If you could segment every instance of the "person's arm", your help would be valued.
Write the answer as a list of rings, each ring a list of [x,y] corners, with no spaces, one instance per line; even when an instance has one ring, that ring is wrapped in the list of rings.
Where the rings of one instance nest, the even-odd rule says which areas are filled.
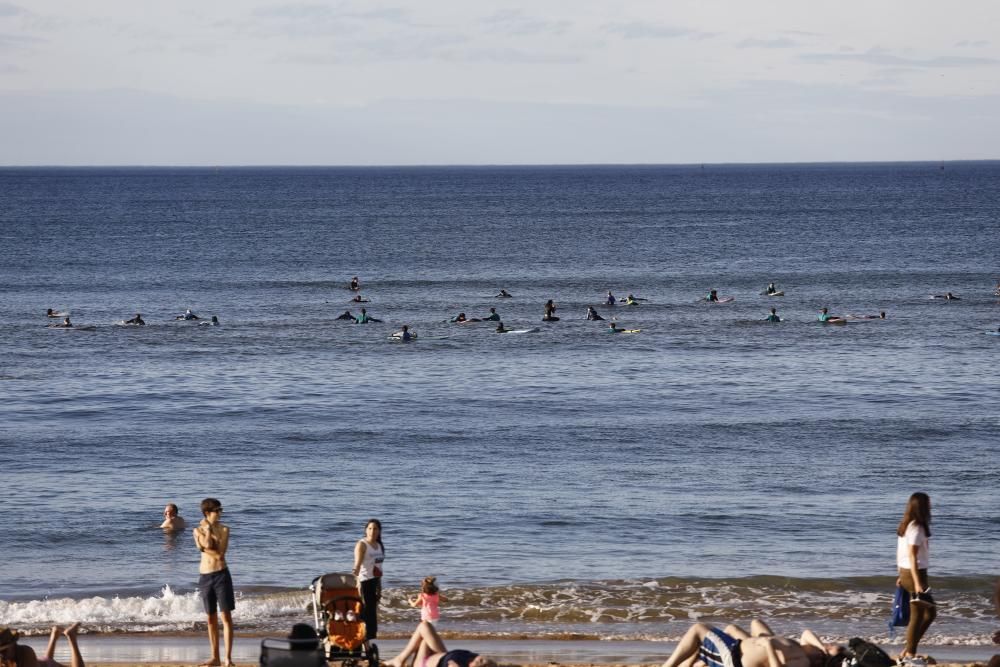
[[[363,540],[359,540],[356,545],[355,550],[355,560],[353,569],[353,573],[356,578],[359,574],[360,570],[366,551],[366,545]]]
[[[411,607],[418,608],[423,606],[423,598],[421,594],[409,601]]]
[[[769,639],[766,644],[766,649],[768,660],[768,667],[782,667],[779,657],[775,648],[773,639]]]
[[[919,544],[909,544],[910,560],[910,568],[911,574],[914,584],[914,591],[916,595],[923,592],[918,574],[918,560]]]

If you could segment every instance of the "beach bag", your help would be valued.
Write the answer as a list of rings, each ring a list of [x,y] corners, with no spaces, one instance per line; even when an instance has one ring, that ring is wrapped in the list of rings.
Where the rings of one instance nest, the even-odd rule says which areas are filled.
[[[901,586],[897,586],[894,598],[892,612],[888,625],[889,635],[890,639],[894,638],[896,634],[896,627],[904,627],[909,624],[910,608],[910,596],[907,590]]]
[[[849,640],[849,646],[854,656],[853,663],[859,667],[893,667],[896,663],[886,652],[876,645],[861,638],[856,637]]]

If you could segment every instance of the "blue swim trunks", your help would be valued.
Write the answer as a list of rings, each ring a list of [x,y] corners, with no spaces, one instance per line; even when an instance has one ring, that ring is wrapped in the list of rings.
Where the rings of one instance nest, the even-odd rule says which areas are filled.
[[[709,667],[742,667],[739,641],[717,628],[712,627],[703,640],[699,652],[699,659]]]
[[[209,614],[215,614],[219,610],[226,612],[232,611],[235,607],[235,597],[232,579],[228,567],[218,571],[200,575],[198,585],[205,612]]]

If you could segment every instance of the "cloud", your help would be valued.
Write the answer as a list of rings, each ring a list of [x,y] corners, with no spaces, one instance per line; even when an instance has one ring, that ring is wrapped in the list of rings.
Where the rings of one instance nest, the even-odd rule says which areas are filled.
[[[751,38],[743,40],[737,44],[737,48],[745,49],[748,48],[773,49],[779,49],[797,47],[799,43],[793,40],[786,38],[763,39]]]
[[[603,28],[607,33],[619,35],[626,39],[671,39],[684,38],[701,39],[713,36],[713,33],[707,33],[676,26],[660,25],[637,21],[607,24]]]
[[[7,2],[0,2],[0,17],[9,17],[29,14],[29,12],[21,7]]]
[[[875,48],[863,53],[812,53],[799,55],[799,59],[810,64],[827,64],[833,62],[856,62],[873,65],[886,66],[897,66],[917,68],[945,68],[990,65],[1000,64],[1000,60],[992,58],[952,56],[939,56],[931,58],[907,58],[891,54],[881,49]]]
[[[301,3],[288,3],[286,4],[265,6],[254,10],[253,15],[260,18],[290,21],[334,21],[348,19],[366,21],[376,21],[399,24],[410,24],[409,13],[403,9],[393,7],[355,11],[345,10],[321,4]]]
[[[958,48],[982,48],[990,46],[990,42],[986,40],[963,40],[956,43],[955,46]]]
[[[459,55],[457,59],[469,62],[483,62],[509,64],[573,64],[581,62],[581,58],[575,55],[551,53],[539,53],[506,48],[502,49],[476,49],[467,51]]]
[[[562,35],[573,25],[570,21],[562,20],[557,21],[533,18],[525,15],[519,10],[501,10],[482,20],[491,32],[501,33],[516,36],[526,36],[542,34]]]
[[[34,45],[44,43],[46,40],[36,37],[25,35],[19,35],[0,33],[0,50],[10,50],[27,48]]]

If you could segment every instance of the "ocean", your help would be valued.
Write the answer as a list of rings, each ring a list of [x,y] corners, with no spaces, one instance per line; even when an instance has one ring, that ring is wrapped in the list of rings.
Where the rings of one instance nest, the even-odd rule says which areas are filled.
[[[42,634],[50,623],[80,620],[96,632],[158,635],[198,630],[205,619],[195,591],[199,555],[188,532],[167,537],[157,528],[165,502],[174,502],[193,525],[203,496],[221,498],[233,535],[228,559],[240,597],[235,615],[239,632],[277,633],[309,617],[307,588],[314,576],[351,569],[353,546],[370,516],[382,519],[386,552],[382,633],[400,637],[419,617],[406,603],[427,574],[440,578],[448,631],[486,638],[676,639],[693,620],[747,622],[761,616],[786,633],[810,627],[833,639],[861,635],[892,644],[886,634],[895,577],[895,530],[910,492],[927,491],[934,509],[930,575],[940,612],[923,645],[985,645],[998,624],[989,599],[998,564],[998,372],[1000,309],[1000,162],[877,164],[392,168],[0,168],[0,453],[3,463],[0,623]],[[496,334],[494,323],[450,324],[459,311],[480,319],[492,306],[517,334]],[[839,315],[888,315],[838,326],[816,321],[822,306]],[[605,323],[585,320],[587,305],[636,334],[608,335]],[[48,329],[47,308],[71,314],[74,330]],[[602,306],[608,291],[648,299],[637,306]],[[361,325],[335,319],[362,306],[380,322]],[[222,322],[217,328],[174,319],[187,309]],[[405,323],[419,336],[406,344],[389,338]],[[365,304],[351,303],[350,277],[359,276]],[[540,321],[548,299],[555,300],[559,322]],[[147,327],[119,326],[140,311]],[[704,301],[711,288],[731,303]],[[772,306],[785,321],[763,323]],[[761,295],[771,281],[785,296]]]

